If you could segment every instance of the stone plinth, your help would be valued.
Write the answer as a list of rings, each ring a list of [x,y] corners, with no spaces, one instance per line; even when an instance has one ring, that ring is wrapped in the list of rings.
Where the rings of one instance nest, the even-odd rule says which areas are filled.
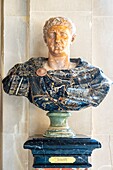
[[[92,151],[97,148],[101,148],[101,144],[97,141],[88,137],[79,135],[75,138],[45,138],[41,136],[36,136],[31,138],[27,141],[26,141],[24,145],[24,149],[30,149],[32,152],[34,158],[34,162],[33,167],[36,168],[88,168],[92,166],[88,161],[88,157],[91,156]]]

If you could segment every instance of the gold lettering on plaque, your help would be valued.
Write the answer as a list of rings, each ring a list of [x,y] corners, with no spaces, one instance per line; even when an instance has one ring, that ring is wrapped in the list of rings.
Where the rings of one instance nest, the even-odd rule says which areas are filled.
[[[50,157],[49,160],[50,163],[73,163],[77,160],[73,157]]]

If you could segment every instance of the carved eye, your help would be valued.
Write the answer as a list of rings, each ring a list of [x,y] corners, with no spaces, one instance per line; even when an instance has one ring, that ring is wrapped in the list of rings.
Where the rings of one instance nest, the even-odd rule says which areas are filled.
[[[52,39],[55,38],[55,33],[54,32],[50,32],[49,34],[48,32],[48,37]]]
[[[61,37],[67,38],[67,34],[64,32],[60,32]]]

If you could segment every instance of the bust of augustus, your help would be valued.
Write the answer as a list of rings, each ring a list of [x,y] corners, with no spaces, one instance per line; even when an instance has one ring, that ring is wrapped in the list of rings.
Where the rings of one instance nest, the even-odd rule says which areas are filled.
[[[5,92],[11,95],[22,96],[27,97],[30,102],[34,104],[38,107],[44,110],[53,111],[57,111],[61,110],[65,111],[70,110],[79,110],[91,106],[98,106],[102,101],[105,97],[109,90],[110,86],[110,81],[103,73],[101,69],[90,64],[82,59],[77,57],[73,58],[70,57],[70,46],[74,40],[76,36],[76,30],[74,25],[70,19],[63,17],[54,17],[47,20],[43,28],[44,40],[47,45],[48,49],[48,58],[46,57],[31,58],[24,63],[17,64],[12,68],[10,70],[7,75],[3,80],[3,87]]]

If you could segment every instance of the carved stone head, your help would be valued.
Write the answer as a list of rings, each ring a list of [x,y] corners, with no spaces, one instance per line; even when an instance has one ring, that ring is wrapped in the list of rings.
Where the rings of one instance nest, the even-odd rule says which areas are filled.
[[[72,36],[72,41],[73,41],[76,34],[76,28],[74,24],[70,19],[63,17],[55,17],[51,18],[45,22],[45,24],[43,28],[44,39],[47,44],[47,35],[48,29],[52,27],[53,26],[66,26],[69,30]]]

